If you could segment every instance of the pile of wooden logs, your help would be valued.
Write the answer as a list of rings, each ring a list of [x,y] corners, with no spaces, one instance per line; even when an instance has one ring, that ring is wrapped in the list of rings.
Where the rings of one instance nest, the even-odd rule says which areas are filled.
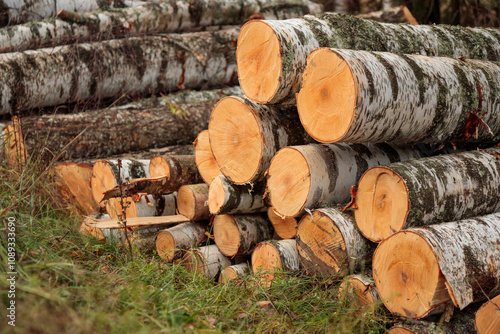
[[[153,3],[106,12],[84,13],[59,12],[51,29],[62,29],[58,39],[83,38],[84,43],[0,55],[0,70],[5,78],[0,113],[88,100],[117,97],[124,93],[145,95],[188,89],[216,89],[150,98],[122,106],[71,114],[31,116],[0,127],[3,134],[2,155],[14,165],[44,147],[53,156],[87,160],[83,163],[66,162],[55,166],[55,176],[64,196],[84,213],[101,212],[82,221],[81,230],[101,240],[133,244],[143,251],[155,251],[165,262],[179,261],[188,269],[224,283],[253,274],[261,286],[268,286],[283,273],[297,271],[343,281],[338,294],[349,296],[372,312],[382,305],[403,320],[390,333],[427,333],[437,327],[448,333],[466,332],[474,327],[481,333],[497,333],[500,317],[488,317],[488,312],[499,312],[500,276],[500,96],[500,30],[385,23],[334,13],[300,16],[321,11],[320,6],[306,1],[294,7],[277,6],[264,15],[260,0],[239,8],[200,0],[188,4]],[[251,20],[239,28],[118,39],[124,34],[185,31],[208,25],[240,24],[252,14],[274,20]],[[181,147],[137,154],[127,152],[193,142],[195,147]],[[469,304],[489,300],[474,316]],[[422,318],[443,313],[443,321],[434,323]],[[4,45],[5,50],[27,47],[25,34],[18,46]],[[220,20],[211,19],[212,12],[228,10]],[[236,82],[236,68],[241,88],[221,88]],[[29,45],[45,45],[47,40],[33,40]],[[115,39],[91,41],[106,34]],[[42,68],[50,69],[45,77],[38,74]],[[23,99],[10,98],[21,90]],[[405,8],[393,11],[408,16]],[[49,29],[43,21],[38,29]]]

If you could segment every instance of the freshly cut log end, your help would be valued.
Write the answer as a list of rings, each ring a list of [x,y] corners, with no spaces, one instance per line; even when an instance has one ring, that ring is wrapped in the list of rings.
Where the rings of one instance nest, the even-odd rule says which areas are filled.
[[[349,299],[358,306],[363,309],[369,308],[372,312],[378,307],[380,302],[380,298],[376,289],[372,278],[367,276],[357,275],[352,275],[347,277],[341,284],[339,288],[339,292],[345,291],[348,295]]]
[[[273,226],[275,231],[280,238],[285,239],[291,239],[295,238],[296,234],[297,225],[297,219],[294,217],[287,217],[283,218],[276,213],[273,208],[268,208],[268,217],[271,222]]]
[[[217,215],[214,221],[214,239],[217,240],[217,245],[222,253],[228,256],[236,255],[241,244],[240,233],[238,229],[237,224],[233,216],[229,215]]]
[[[325,143],[330,143],[338,141],[347,133],[354,118],[356,102],[356,88],[354,76],[348,63],[337,53],[330,49],[322,48],[311,52],[308,58],[308,64],[303,76],[302,88],[297,95],[297,105],[301,121],[305,129],[315,140]]]
[[[409,194],[404,179],[395,172],[388,168],[380,166],[381,167],[373,167],[363,174],[358,184],[355,201],[357,206],[354,212],[356,223],[361,233],[370,240],[376,242],[380,242],[395,233],[401,231],[404,227],[405,223],[410,207]]]
[[[172,234],[166,230],[159,233],[156,238],[156,246],[158,255],[167,262],[172,262],[176,257],[176,255],[180,253],[177,248]]]
[[[213,214],[218,214],[221,208],[225,203],[226,195],[222,179],[217,176],[210,185],[208,197],[208,204],[209,212]]]
[[[262,285],[266,286],[270,286],[275,276],[279,272],[299,270],[299,261],[296,244],[295,240],[281,240],[279,241],[268,241],[261,243],[257,246],[252,254],[252,269],[254,274],[258,276]]]
[[[500,333],[500,294],[482,305],[480,309],[476,312],[474,323],[478,334],[493,334]]]
[[[285,216],[293,217],[301,213],[308,199],[311,187],[311,176],[310,168],[306,159],[301,152],[292,147],[286,147],[278,151],[278,152],[273,158],[268,173],[267,188],[271,194],[270,198],[270,202],[274,210]]]
[[[439,263],[431,247],[424,237],[410,231],[402,231],[385,240],[377,247],[373,259],[373,276],[378,292],[384,303],[391,313],[414,319],[418,319],[442,310],[438,308],[451,300],[446,285],[446,281],[440,270]]]
[[[208,197],[209,188],[207,184],[197,184],[195,185],[185,185],[180,187],[177,193],[177,208],[179,213],[194,221],[202,220],[206,220],[210,217],[210,213],[206,204]]]
[[[237,97],[227,97],[220,100],[212,112],[209,124],[210,140],[212,151],[220,167],[222,173],[235,183],[242,184],[250,182],[258,170],[260,166],[263,151],[261,130],[258,121],[255,116],[250,107]]]
[[[209,136],[209,130],[204,130],[198,134],[197,138],[194,143],[195,157],[197,167],[199,172],[205,183],[209,185],[211,184],[215,177],[221,174],[220,169],[215,159],[210,145]]]
[[[206,224],[193,223],[191,222],[178,225],[162,231],[157,235],[156,242],[156,248],[159,256],[167,262],[171,262],[181,257],[187,249],[194,247],[206,240],[205,229],[206,231]]]
[[[195,272],[203,274],[206,278],[215,278],[220,271],[225,268],[231,265],[230,260],[222,254],[219,250],[216,245],[212,245],[208,246],[202,247],[187,252],[182,259],[182,263],[186,268],[190,272]]]
[[[276,93],[279,87],[282,70],[282,52],[278,37],[274,30],[264,21],[254,20],[245,24],[241,29],[238,38],[238,44],[236,54],[238,74],[241,88],[246,96],[253,101],[261,103],[266,103],[272,100]]]
[[[227,282],[236,280],[240,279],[249,274],[251,269],[250,268],[246,262],[234,265],[224,268],[219,277],[219,284],[226,284]]]
[[[387,333],[394,334],[419,334],[403,327],[395,326],[388,330]]]
[[[170,180],[170,167],[168,162],[164,157],[164,156],[159,155],[152,158],[149,167],[149,172],[152,178],[153,177],[165,177]]]
[[[106,206],[107,203],[101,202],[104,196],[104,192],[115,187],[117,184],[116,179],[116,175],[113,170],[112,166],[106,160],[100,160],[94,163],[92,176],[91,180],[91,184],[92,194],[95,201],[102,207]]]

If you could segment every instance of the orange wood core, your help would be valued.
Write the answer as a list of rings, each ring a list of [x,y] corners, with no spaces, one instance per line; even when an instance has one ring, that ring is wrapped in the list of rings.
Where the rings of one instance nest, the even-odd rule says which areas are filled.
[[[216,243],[221,253],[227,256],[233,256],[237,254],[240,247],[241,239],[239,230],[234,219],[231,215],[217,215],[214,220],[214,225],[213,229],[214,237]]]

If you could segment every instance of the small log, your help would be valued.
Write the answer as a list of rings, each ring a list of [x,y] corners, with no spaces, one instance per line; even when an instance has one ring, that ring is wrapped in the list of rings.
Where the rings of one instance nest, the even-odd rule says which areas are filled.
[[[313,51],[309,57],[301,90],[297,95],[297,104],[300,117],[306,131],[315,139],[321,142],[407,142],[440,143],[449,141],[496,142],[500,139],[500,98],[497,94],[496,82],[500,81],[500,67],[498,63],[484,60],[463,60],[446,57],[432,57],[417,55],[398,55],[393,53],[330,49],[324,48]]]
[[[171,262],[182,257],[185,250],[198,246],[207,240],[207,237],[205,233],[207,225],[208,224],[188,222],[169,228],[158,233],[156,240],[156,249],[159,256],[167,262]]]
[[[474,302],[483,300],[487,297],[495,297],[500,291],[500,271],[495,268],[500,268],[500,251],[497,244],[500,239],[500,214],[496,213],[478,218],[427,226],[423,228],[415,228],[399,232],[381,242],[374,253],[373,260],[373,275],[377,289],[385,305],[392,313],[402,315],[409,318],[418,319],[430,314],[441,312],[447,303],[452,303],[461,309]]]
[[[206,203],[208,199],[209,188],[207,184],[203,183],[203,184],[188,185],[184,185],[180,187],[177,193],[177,206],[178,212],[193,221],[205,220],[209,219],[210,215],[208,207]]]
[[[175,156],[167,155],[162,156],[155,156],[151,161],[149,168],[149,172],[152,178],[161,177],[165,177],[169,180],[172,187],[172,191],[177,190],[181,185],[190,184],[195,184],[203,182],[198,172],[194,155]]]
[[[266,210],[265,198],[265,184],[262,183],[250,186],[248,185],[233,185],[224,175],[219,175],[214,179],[210,185],[208,197],[208,207],[211,214],[246,214],[262,212]]]
[[[184,255],[181,262],[189,272],[195,272],[203,274],[206,278],[215,278],[221,270],[231,265],[231,261],[220,252],[216,245],[210,245],[191,250]]]
[[[190,221],[184,215],[172,215],[170,216],[144,217],[135,217],[127,219],[127,228],[147,227],[159,225],[169,225],[181,223]],[[91,217],[87,217],[83,222],[83,224],[88,225],[89,228],[94,229],[119,229],[125,227],[119,219],[96,219]]]
[[[273,208],[269,207],[267,211],[268,217],[273,226],[274,229],[278,236],[283,239],[291,239],[295,238],[296,234],[296,230],[298,223],[299,218],[291,217],[287,217],[283,218],[276,213]]]
[[[364,267],[369,265],[372,257],[375,246],[363,237],[357,230],[353,217],[340,211],[340,208],[315,209],[311,214],[304,215],[298,225],[296,239],[298,253],[302,264],[309,274],[313,274],[327,276],[341,277],[346,275],[351,272],[359,271]]]
[[[419,150],[406,146],[387,144],[360,144],[356,145],[344,144],[332,144],[328,145],[314,144],[286,147],[282,149],[273,157],[268,172],[267,189],[269,193],[270,203],[275,211],[284,216],[294,217],[304,215],[306,210],[348,202],[351,196],[350,188],[356,184],[363,172],[370,167],[394,162],[422,157],[423,153]]]
[[[230,281],[239,280],[250,274],[251,270],[247,262],[229,266],[225,268],[224,268],[219,277],[219,284],[225,284]]]
[[[250,255],[258,243],[271,238],[272,231],[268,220],[261,215],[216,215],[214,221],[214,225],[213,230],[215,242],[221,252],[226,256],[233,257],[238,254],[243,255]]]
[[[405,54],[417,53],[430,56],[446,56],[456,58],[463,56],[469,59],[482,59],[497,60],[500,56],[500,33],[493,29],[463,27],[439,25],[412,25],[381,23],[352,16],[333,13],[325,13],[317,15],[307,15],[300,19],[282,20],[255,20],[248,22],[240,29],[236,54],[240,86],[246,96],[253,101],[261,103],[294,103],[295,95],[299,90],[306,65],[306,59],[313,50],[320,47],[329,47],[375,51],[384,51]],[[329,97],[325,94],[321,100],[328,99],[334,100],[335,93]],[[326,74],[333,68],[330,63],[325,70]],[[339,72],[339,75],[346,75],[346,72]],[[323,90],[318,89],[316,96]]]
[[[309,138],[304,131],[294,107],[286,108],[271,107],[254,103],[245,98],[233,96],[221,99],[212,112],[209,123],[209,132],[211,148],[222,173],[232,182],[236,184],[246,184],[264,180],[266,171],[272,158],[280,148],[291,145],[300,145],[309,142]]]
[[[376,243],[403,229],[478,216],[500,211],[500,148],[487,149],[439,156],[396,163],[369,169],[361,178],[358,185],[355,202],[357,207],[354,211],[357,225],[363,235]]]
[[[252,268],[254,275],[258,275],[262,285],[266,286],[270,286],[275,276],[281,272],[298,271],[300,266],[300,263],[295,240],[288,239],[279,241],[273,240],[259,243],[252,254]]]
[[[500,295],[499,295],[486,302],[480,307],[475,316],[474,322],[475,328],[478,334],[491,334],[500,333]]]
[[[391,23],[406,23],[414,25],[418,25],[418,22],[407,7],[403,5],[404,6],[399,6],[377,11],[357,15],[359,18],[372,20],[380,22]]]
[[[176,215],[176,193],[172,194],[164,195],[156,195],[140,194],[129,197],[124,197],[123,203],[125,207],[125,218],[140,217],[167,216]],[[111,218],[116,219],[123,215],[123,208],[121,198],[106,199],[106,211],[110,216]]]
[[[339,288],[339,293],[346,294],[350,301],[362,310],[373,312],[379,307],[382,302],[376,288],[372,277],[367,275],[350,275],[343,280]]]
[[[219,175],[222,174],[213,154],[211,148],[209,138],[209,130],[204,130],[199,133],[196,139],[193,143],[195,151],[195,159],[198,170],[205,183],[210,185],[214,178]]]

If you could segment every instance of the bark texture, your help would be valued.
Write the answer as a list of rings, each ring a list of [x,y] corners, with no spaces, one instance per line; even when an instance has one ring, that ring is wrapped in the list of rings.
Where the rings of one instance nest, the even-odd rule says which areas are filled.
[[[464,61],[447,57],[430,57],[418,55],[399,55],[390,53],[344,50],[331,50],[349,64],[355,82],[356,98],[353,118],[343,135],[339,135],[326,141],[363,142],[413,142],[418,141],[428,143],[471,141],[480,142],[484,141],[497,142],[500,138],[500,97],[498,93],[500,78],[500,63],[481,60],[468,60]],[[314,139],[319,135],[309,132]],[[299,103],[299,115],[302,111]]]
[[[224,268],[224,269],[219,277],[219,282],[220,284],[224,284],[230,281],[241,279],[250,274],[251,270],[247,262],[238,264],[234,265]]]
[[[221,87],[236,81],[236,68],[234,52],[238,29],[204,32],[161,37],[151,37],[133,38],[57,47],[0,55],[0,73],[6,80],[0,85],[1,95],[0,115],[13,111],[76,102],[91,98],[97,99],[120,96],[124,94],[146,94],[175,91],[182,89],[204,89]]]
[[[359,18],[368,19],[380,22],[391,23],[406,23],[415,25],[419,25],[417,21],[406,6],[396,6],[398,7],[386,8],[382,9],[384,10],[362,14],[358,15]]]
[[[167,262],[171,262],[182,257],[184,254],[185,250],[195,247],[206,241],[207,238],[205,234],[206,228],[206,224],[188,222],[169,228],[158,233],[156,240],[156,248],[159,256]]]
[[[280,21],[265,21],[274,31],[278,39],[281,50],[281,74],[278,90],[269,101],[260,101],[269,103],[292,102],[299,89],[306,63],[306,59],[310,52],[319,47],[328,47],[375,51],[384,51],[408,54],[416,53],[431,56],[446,56],[456,58],[463,56],[467,58],[497,60],[500,56],[500,34],[496,29],[468,28],[456,26],[434,25],[403,25],[377,22],[340,14],[330,13],[325,13],[317,15],[307,15],[303,18]],[[240,83],[244,91],[246,83],[240,77]],[[247,80],[259,80],[256,76]]]
[[[368,275],[361,275],[357,274],[355,275],[351,275],[346,277],[339,287],[339,291],[346,291],[346,297],[352,302],[356,305],[360,307],[364,311],[375,311],[382,302],[376,288],[372,277]]]
[[[155,98],[151,98],[121,106],[72,114],[64,114],[33,116],[23,117],[21,124],[23,131],[24,141],[28,154],[39,152],[46,149],[56,155],[65,150],[62,158],[69,159],[95,158],[167,146],[191,143],[196,137],[199,131],[207,128],[211,111],[219,99],[225,96],[242,92],[238,87],[217,90],[195,91],[186,91]]]
[[[136,196],[124,198],[126,218],[141,217],[168,216],[176,215],[176,194],[162,195],[154,195],[140,194]],[[123,211],[120,199],[118,198],[114,198],[106,201],[106,211],[110,216],[111,218],[116,219],[123,215]],[[130,205],[126,203],[130,201]]]
[[[230,260],[222,254],[219,250],[216,245],[211,245],[198,248],[199,249],[194,249],[190,252],[186,253],[183,258],[181,263],[188,269],[188,271],[201,273],[208,278],[215,278],[219,273],[223,269],[231,265]]]
[[[295,240],[290,239],[288,240],[271,240],[258,244],[253,253],[252,254],[252,269],[254,274],[260,276],[261,285],[270,286],[276,274],[282,272],[298,271],[300,267],[299,257],[297,251]]]
[[[266,211],[267,207],[264,199],[265,195],[265,184],[261,183],[252,186],[244,185],[233,185],[224,175],[219,175],[211,182],[208,198],[208,206],[211,214],[248,214]]]
[[[178,212],[184,215],[193,221],[206,220],[210,218],[210,213],[207,204],[209,189],[208,185],[204,183],[200,184],[188,185],[182,185],[177,193],[177,204]]]

